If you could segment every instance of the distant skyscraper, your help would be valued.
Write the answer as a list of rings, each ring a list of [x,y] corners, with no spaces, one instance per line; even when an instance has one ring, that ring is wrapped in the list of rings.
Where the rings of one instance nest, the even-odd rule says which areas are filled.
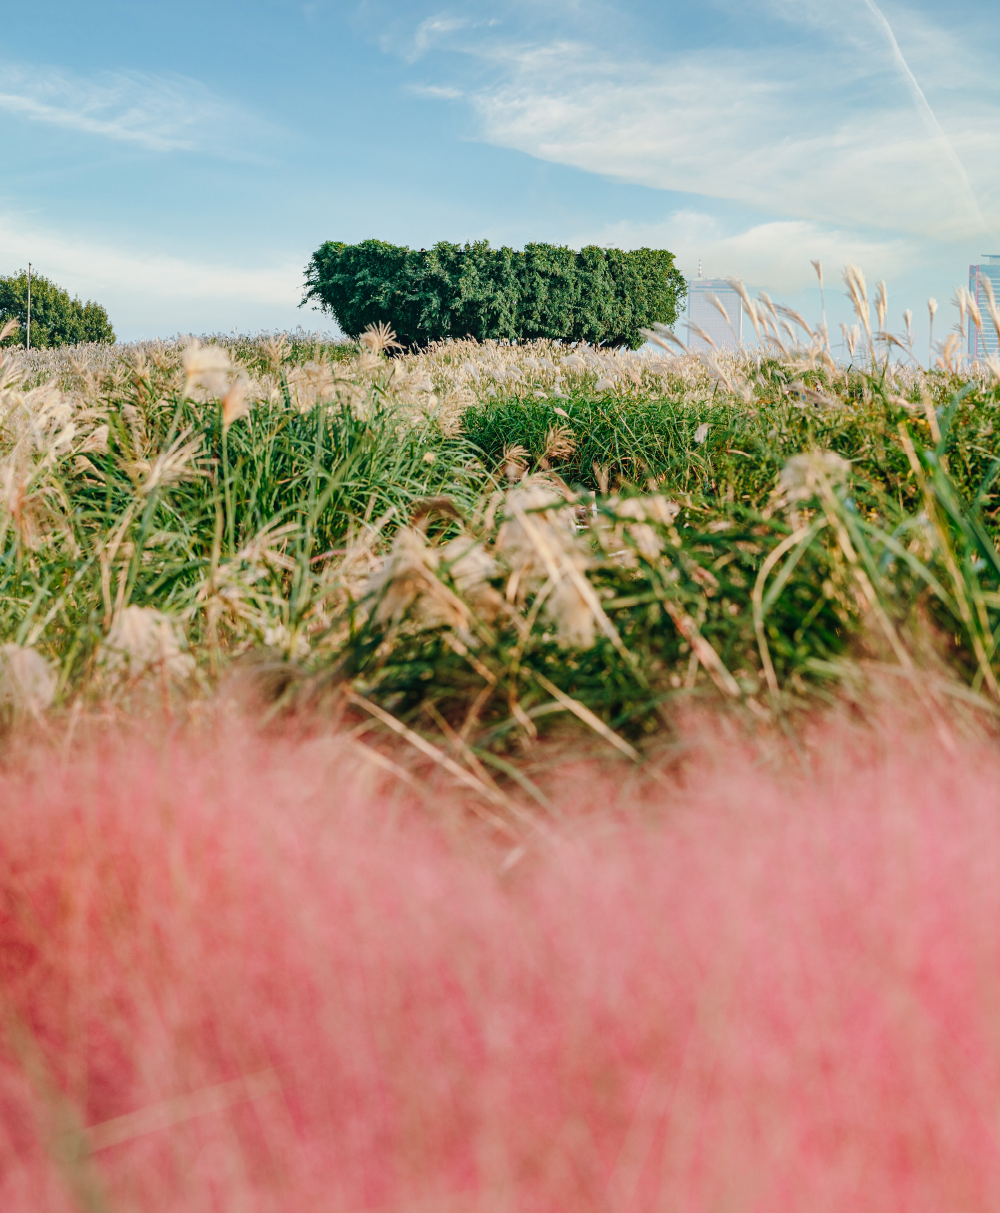
[[[740,296],[725,279],[701,279],[699,262],[699,277],[688,281],[688,346],[695,350],[704,350],[712,348],[695,330],[694,325],[704,331],[719,349],[733,349],[739,346],[742,340],[742,305]],[[721,312],[712,297],[719,300],[726,313],[725,317]]]
[[[969,333],[969,354],[974,360],[997,354],[998,350],[998,338],[996,330],[989,316],[986,294],[983,283],[986,278],[990,281],[998,307],[1000,307],[1000,254],[985,255],[983,264],[969,266],[969,290],[979,307],[983,320],[983,334],[979,333],[972,321],[968,321]]]

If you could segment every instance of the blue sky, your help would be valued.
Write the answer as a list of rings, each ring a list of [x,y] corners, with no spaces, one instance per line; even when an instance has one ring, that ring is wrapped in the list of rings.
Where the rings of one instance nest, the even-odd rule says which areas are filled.
[[[823,260],[832,321],[848,318],[839,274],[847,261],[888,282],[891,317],[911,306],[925,344],[927,295],[946,305],[980,253],[1000,251],[1000,8],[994,0],[876,4],[874,0],[635,0],[399,2],[395,0],[211,0],[170,2],[36,0],[5,9],[0,48],[0,274],[32,263],[71,291],[103,302],[121,338],[219,330],[332,326],[321,313],[299,308],[303,266],[322,240],[376,237],[413,246],[483,237],[517,246],[529,240],[670,248],[686,274],[731,275],[817,316],[819,304],[810,258]]]

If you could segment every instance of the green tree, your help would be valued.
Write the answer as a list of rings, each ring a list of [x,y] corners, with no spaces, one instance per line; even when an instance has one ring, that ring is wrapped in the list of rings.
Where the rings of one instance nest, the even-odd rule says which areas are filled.
[[[518,302],[518,335],[528,340],[549,337],[571,339],[575,338],[576,316],[579,309],[581,288],[586,280],[578,271],[579,254],[567,247],[538,243],[528,243],[520,259],[520,292]]]
[[[105,309],[94,301],[82,302],[44,276],[31,273],[31,324],[30,343],[32,347],[46,347],[89,342],[114,343],[115,335]],[[27,272],[22,270],[18,274],[0,278],[0,326],[14,317],[21,327],[6,340],[5,344],[26,345],[28,289]]]
[[[637,347],[642,344],[641,329],[655,323],[674,324],[686,296],[686,284],[668,251],[649,249],[627,251],[590,246],[578,252],[564,246],[533,243],[520,252],[507,247],[492,249],[486,240],[463,245],[440,242],[431,249],[412,250],[372,239],[356,245],[327,241],[313,256],[306,271],[305,303],[312,300],[333,315],[344,334],[355,338],[370,324],[387,321],[405,345],[419,345],[442,338],[471,336],[481,340],[550,338]]]

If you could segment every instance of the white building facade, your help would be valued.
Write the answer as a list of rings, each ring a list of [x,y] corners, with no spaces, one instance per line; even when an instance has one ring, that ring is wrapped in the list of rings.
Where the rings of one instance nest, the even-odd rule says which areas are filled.
[[[713,342],[718,349],[736,349],[743,341],[743,312],[740,294],[724,279],[708,279],[699,277],[688,281],[687,325],[688,329],[688,347],[694,350],[710,350]],[[710,338],[709,342],[699,333],[699,329]]]
[[[998,308],[1000,306],[1000,255],[984,255],[982,264],[969,266],[969,290],[978,305],[983,321],[983,331],[981,335],[971,318],[968,322],[969,336],[968,340],[970,357],[974,360],[980,360],[997,353],[1000,342],[995,328],[989,315],[986,290],[983,285],[984,280],[989,279]]]

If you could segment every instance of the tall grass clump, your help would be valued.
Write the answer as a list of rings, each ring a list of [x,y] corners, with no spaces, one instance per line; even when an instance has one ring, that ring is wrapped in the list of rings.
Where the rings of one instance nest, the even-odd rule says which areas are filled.
[[[356,761],[344,740],[264,741],[233,732],[152,742],[118,734],[61,751],[23,745],[19,766],[0,775],[4,845],[0,862],[0,1199],[5,1210],[325,1209],[645,1209],[992,1210],[1000,1178],[997,1041],[1000,821],[994,748],[967,739],[953,761],[922,728],[897,728],[884,717],[867,735],[841,724],[812,732],[808,771],[776,775],[766,750],[705,720],[687,729],[687,768],[667,786],[623,781],[591,763],[566,767],[548,787],[554,817],[507,857],[483,836],[454,826],[463,801],[439,787],[432,817]]]

